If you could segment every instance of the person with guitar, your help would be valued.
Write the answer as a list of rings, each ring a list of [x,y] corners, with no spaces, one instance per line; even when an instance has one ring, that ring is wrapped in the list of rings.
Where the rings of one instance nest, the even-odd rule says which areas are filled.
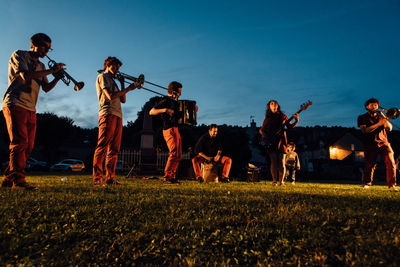
[[[276,100],[270,100],[267,104],[266,116],[262,125],[259,131],[262,137],[262,141],[265,143],[267,154],[269,155],[271,163],[270,170],[273,181],[273,186],[276,186],[279,180],[279,185],[284,186],[285,165],[287,148],[287,140],[285,128],[290,129],[295,128],[299,121],[298,113],[307,108],[313,102],[309,102],[307,106],[302,105],[302,108],[289,119],[281,110],[280,106]],[[292,119],[296,120],[292,124]]]

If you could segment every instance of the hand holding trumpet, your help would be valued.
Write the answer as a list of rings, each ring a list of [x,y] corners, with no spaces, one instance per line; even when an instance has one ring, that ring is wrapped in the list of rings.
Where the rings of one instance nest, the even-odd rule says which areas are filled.
[[[57,63],[49,57],[46,55],[49,61],[48,60],[48,65],[50,69],[53,73],[54,77],[59,80],[60,78],[67,86],[69,85],[71,81],[75,84],[74,88],[75,92],[81,90],[84,86],[84,82],[78,82],[71,76],[64,70],[66,70],[65,65],[64,63]]]
[[[55,63],[51,69],[53,76],[58,80],[62,79],[64,76],[64,71],[66,70],[65,66],[67,66],[63,63]]]

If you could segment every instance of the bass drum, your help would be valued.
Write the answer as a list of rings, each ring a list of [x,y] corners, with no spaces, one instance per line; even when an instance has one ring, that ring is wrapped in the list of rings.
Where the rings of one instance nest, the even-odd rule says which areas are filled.
[[[196,101],[188,100],[179,100],[178,103],[179,103],[179,107],[178,109],[179,113],[178,124],[181,125],[187,125],[191,126],[197,124],[197,118]]]

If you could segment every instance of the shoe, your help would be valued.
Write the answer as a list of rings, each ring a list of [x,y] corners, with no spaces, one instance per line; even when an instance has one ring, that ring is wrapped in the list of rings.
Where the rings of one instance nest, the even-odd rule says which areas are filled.
[[[163,183],[166,184],[179,184],[179,181],[175,178],[171,179],[167,179],[165,177]]]
[[[111,180],[113,181],[106,181],[106,186],[121,185],[121,183],[115,180]]]
[[[365,184],[360,187],[363,189],[369,189],[370,186],[366,184]]]
[[[13,182],[8,180],[3,180],[1,184],[1,187],[6,188],[11,188],[13,186]]]
[[[221,183],[230,183],[230,181],[228,177],[223,178],[221,179]]]
[[[286,186],[284,182],[280,183],[279,182],[279,186],[281,186],[285,187]]]
[[[390,191],[398,192],[399,191],[398,187],[394,186],[392,186],[390,187],[389,188]]]
[[[197,180],[199,183],[203,183],[204,181],[205,180],[201,177],[198,177]]]
[[[274,182],[273,181],[272,186],[277,186],[277,182]]]
[[[295,181],[292,181],[291,184],[294,185],[295,185]]]
[[[23,183],[15,183],[12,187],[12,189],[19,190],[24,190],[35,191],[39,189],[38,187],[31,185],[26,182],[21,182]]]
[[[94,179],[93,185],[96,186],[104,186],[102,180],[98,179],[96,179],[95,181]]]

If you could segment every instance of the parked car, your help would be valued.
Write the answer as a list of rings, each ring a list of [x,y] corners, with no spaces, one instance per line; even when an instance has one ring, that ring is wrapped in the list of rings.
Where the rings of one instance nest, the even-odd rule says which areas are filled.
[[[50,171],[69,171],[80,172],[84,170],[85,168],[83,161],[75,159],[64,159],[58,163],[53,165],[50,167]]]
[[[38,171],[48,170],[48,166],[47,162],[41,161],[36,160],[35,158],[29,157],[26,162],[26,168],[27,170]]]
[[[29,157],[26,162],[26,164],[25,169],[28,171],[41,171],[46,170],[48,169],[47,162],[41,161],[39,161],[31,157]],[[1,163],[1,168],[4,170],[8,167],[9,163],[9,161],[8,161]]]

